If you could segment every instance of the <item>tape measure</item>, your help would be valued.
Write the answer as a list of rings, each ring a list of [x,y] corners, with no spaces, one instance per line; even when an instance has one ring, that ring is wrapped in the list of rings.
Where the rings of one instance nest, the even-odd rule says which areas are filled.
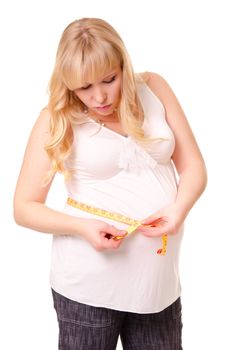
[[[126,231],[126,235],[122,236],[117,236],[112,239],[117,240],[118,240],[122,239],[129,234],[133,233],[138,227],[143,225],[142,223],[141,221],[130,218],[118,213],[112,212],[99,208],[91,206],[68,197],[67,202],[69,205],[79,209],[86,212],[115,221],[123,223],[129,225]],[[165,255],[166,254],[167,246],[167,234],[162,235],[162,248],[161,248],[157,250],[157,254],[161,255]],[[145,226],[153,226],[151,225],[144,225]]]

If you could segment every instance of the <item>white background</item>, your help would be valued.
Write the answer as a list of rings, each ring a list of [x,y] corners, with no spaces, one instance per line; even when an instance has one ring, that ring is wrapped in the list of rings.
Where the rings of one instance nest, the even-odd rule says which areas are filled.
[[[49,273],[51,236],[26,229],[15,224],[12,215],[12,203],[15,186],[28,136],[40,110],[47,102],[46,88],[53,66],[58,41],[63,30],[74,19],[84,17],[99,17],[105,19],[116,28],[126,44],[136,71],[153,71],[159,73],[169,82],[180,102],[193,129],[207,165],[209,178],[208,188],[187,217],[180,264],[182,285],[183,321],[183,344],[185,350],[205,350],[232,349],[231,330],[231,248],[231,148],[231,87],[232,71],[231,36],[232,28],[229,1],[189,0],[122,2],[105,0],[89,1],[8,1],[1,4],[0,32],[1,58],[0,70],[1,108],[0,150],[1,154],[0,210],[1,221],[0,252],[0,333],[0,348],[4,350],[56,350],[58,329],[49,286]],[[48,205],[58,209],[62,208],[65,197],[62,178],[58,176],[49,196]],[[120,342],[117,349],[121,349]]]

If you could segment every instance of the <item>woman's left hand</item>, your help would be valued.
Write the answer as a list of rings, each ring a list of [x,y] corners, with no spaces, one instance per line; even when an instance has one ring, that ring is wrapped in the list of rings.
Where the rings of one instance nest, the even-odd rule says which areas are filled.
[[[139,232],[148,237],[162,236],[164,234],[175,234],[179,231],[178,230],[184,221],[184,216],[180,211],[175,204],[173,204],[163,208],[145,219],[141,222],[144,224],[138,228]],[[150,227],[144,225],[151,225]]]

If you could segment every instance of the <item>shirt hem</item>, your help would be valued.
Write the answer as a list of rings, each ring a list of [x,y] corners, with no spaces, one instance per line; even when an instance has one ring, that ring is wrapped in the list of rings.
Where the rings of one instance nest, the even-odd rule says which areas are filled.
[[[50,285],[53,290],[66,298],[79,303],[95,307],[98,307],[105,308],[117,311],[135,313],[144,314],[157,313],[162,311],[168,307],[172,304],[180,297],[181,297],[181,291],[178,293],[163,306],[161,308],[157,308],[147,311],[148,310],[145,311],[140,309],[136,309],[126,308],[115,306],[112,303],[111,305],[106,303],[102,304],[103,303],[95,303],[89,302],[80,298],[75,299],[67,295],[54,286]]]

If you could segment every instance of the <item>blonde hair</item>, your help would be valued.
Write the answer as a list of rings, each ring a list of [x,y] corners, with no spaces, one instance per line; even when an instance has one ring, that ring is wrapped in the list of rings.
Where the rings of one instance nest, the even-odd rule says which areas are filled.
[[[144,135],[142,125],[144,118],[143,110],[136,92],[136,84],[141,78],[134,73],[130,59],[124,44],[119,35],[111,25],[101,19],[95,18],[82,18],[69,24],[62,34],[57,52],[55,66],[49,84],[49,99],[48,108],[50,112],[50,138],[45,147],[52,164],[51,170],[47,175],[43,183],[49,183],[53,176],[57,171],[63,173],[66,179],[69,172],[64,165],[64,161],[70,154],[73,137],[72,124],[83,122],[86,118],[84,111],[85,107],[73,91],[77,88],[83,86],[85,81],[93,81],[106,74],[117,66],[121,66],[122,72],[121,98],[118,108],[118,117],[121,122],[123,130],[140,142],[146,144],[148,140]]]

